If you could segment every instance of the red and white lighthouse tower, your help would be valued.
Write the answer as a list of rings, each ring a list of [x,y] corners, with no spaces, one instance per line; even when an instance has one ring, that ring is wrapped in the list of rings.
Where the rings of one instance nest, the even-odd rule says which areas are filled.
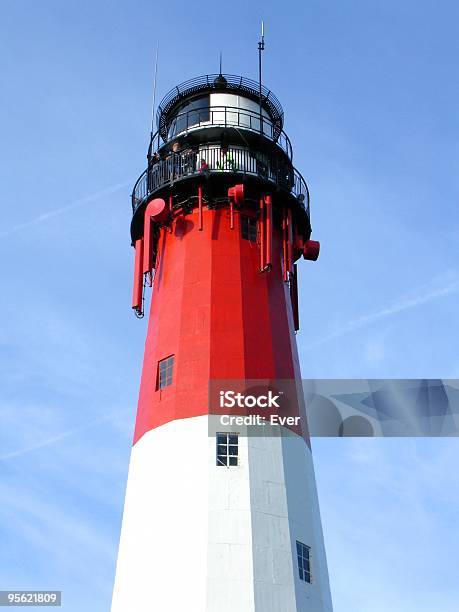
[[[233,385],[269,381],[270,389],[288,380],[299,388],[301,380],[295,337],[299,326],[297,298],[297,259],[317,259],[319,243],[310,240],[309,194],[305,181],[292,164],[292,144],[283,130],[283,109],[272,92],[247,78],[220,74],[199,77],[175,87],[161,102],[157,116],[158,130],[149,148],[148,167],[134,186],[131,234],[135,252],[133,307],[138,315],[143,314],[144,287],[153,284],[152,298],[112,606],[112,612],[332,612],[332,605],[309,439],[299,392],[296,402],[301,424],[267,422],[250,435],[241,420],[222,419],[223,409],[209,390],[210,383],[226,391]]]

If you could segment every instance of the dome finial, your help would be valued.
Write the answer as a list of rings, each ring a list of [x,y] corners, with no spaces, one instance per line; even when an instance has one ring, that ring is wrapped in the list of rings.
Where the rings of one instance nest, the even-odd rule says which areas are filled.
[[[222,71],[222,51],[220,51],[219,73],[219,74],[214,80],[214,86],[217,88],[225,88],[227,85],[227,81],[225,77],[223,76]]]

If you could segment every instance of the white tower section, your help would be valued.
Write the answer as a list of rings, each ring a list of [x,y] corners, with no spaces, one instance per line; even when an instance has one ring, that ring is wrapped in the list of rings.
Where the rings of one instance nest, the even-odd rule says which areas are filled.
[[[207,417],[203,416],[171,422],[148,432],[137,442],[132,451],[116,578],[111,612],[146,612],[186,610],[192,612],[332,612],[327,569],[311,453],[304,439],[295,435],[276,437],[238,437],[238,465],[226,467],[216,464],[216,439],[209,437]],[[308,548],[310,560],[310,574],[301,580],[297,550],[297,541]]]

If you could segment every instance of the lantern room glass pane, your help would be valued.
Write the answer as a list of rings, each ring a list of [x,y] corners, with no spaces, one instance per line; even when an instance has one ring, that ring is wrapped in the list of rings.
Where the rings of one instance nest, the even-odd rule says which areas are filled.
[[[168,132],[168,137],[172,138],[176,135],[181,133],[193,127],[209,122],[210,118],[210,95],[205,95],[193,99],[184,103],[176,110],[174,118],[171,121]]]

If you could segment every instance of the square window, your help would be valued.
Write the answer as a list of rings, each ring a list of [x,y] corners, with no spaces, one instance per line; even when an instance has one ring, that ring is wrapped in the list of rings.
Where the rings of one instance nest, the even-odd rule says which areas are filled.
[[[311,583],[310,559],[311,555],[311,551],[310,547],[305,545],[298,541],[296,543],[297,557],[299,576],[301,580],[306,582]]]
[[[231,434],[218,433],[216,436],[217,447],[216,448],[216,462],[217,466],[238,466],[238,434]]]
[[[158,368],[156,389],[159,390],[171,385],[172,385],[173,376],[174,356],[172,355],[158,362]]]

